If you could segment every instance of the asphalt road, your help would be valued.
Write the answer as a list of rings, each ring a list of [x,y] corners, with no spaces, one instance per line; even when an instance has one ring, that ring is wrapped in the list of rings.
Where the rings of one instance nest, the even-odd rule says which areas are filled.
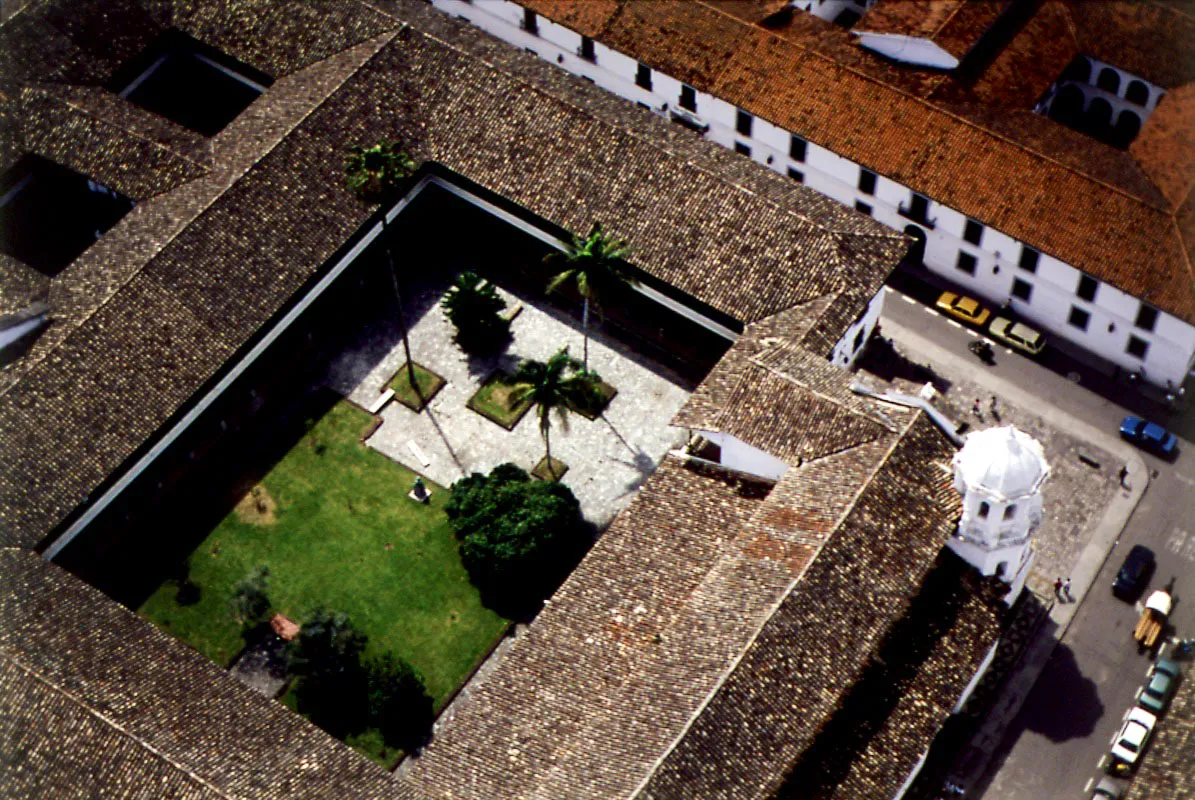
[[[1109,588],[1123,556],[1133,544],[1144,544],[1156,552],[1158,568],[1146,593],[1173,580],[1175,600],[1171,634],[1195,637],[1195,443],[1195,411],[1171,413],[1130,387],[1049,347],[1041,363],[997,346],[995,364],[987,369],[1079,418],[1114,434],[1122,417],[1129,412],[1147,415],[1171,427],[1181,436],[1179,457],[1171,463],[1143,454],[1153,476],[1150,485],[1044,671],[1011,726],[983,784],[974,787],[969,797],[990,800],[1037,800],[1084,797],[1090,779],[1099,777],[1099,765],[1151,662],[1134,644],[1130,635],[1140,613],[1135,607],[1112,597]],[[919,303],[890,292],[883,316],[927,334],[942,346],[963,354],[976,333],[932,311],[935,287],[910,284],[901,287],[919,296]]]

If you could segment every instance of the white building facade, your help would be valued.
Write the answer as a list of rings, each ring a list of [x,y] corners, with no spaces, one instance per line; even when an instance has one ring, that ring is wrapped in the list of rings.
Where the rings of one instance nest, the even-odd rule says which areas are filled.
[[[913,246],[926,268],[996,306],[1007,303],[1020,317],[1161,388],[1175,392],[1195,366],[1195,327],[1020,241],[784,129],[684,83],[507,0],[431,0],[437,8],[467,20],[496,37],[527,50],[623,98],[696,129],[709,139],[911,236],[919,243]],[[1157,87],[1149,86],[1145,106],[1151,111],[1161,95]],[[1093,64],[1095,82],[1105,64]],[[1118,88],[1123,96],[1131,81],[1124,80]],[[833,363],[843,364],[837,347]]]

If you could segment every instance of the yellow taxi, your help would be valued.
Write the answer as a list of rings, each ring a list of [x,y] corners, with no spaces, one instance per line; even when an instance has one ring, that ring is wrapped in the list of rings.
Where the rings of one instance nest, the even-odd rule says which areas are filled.
[[[990,315],[990,311],[982,306],[975,299],[950,292],[943,292],[935,304],[938,309],[965,322],[979,326],[986,322]]]

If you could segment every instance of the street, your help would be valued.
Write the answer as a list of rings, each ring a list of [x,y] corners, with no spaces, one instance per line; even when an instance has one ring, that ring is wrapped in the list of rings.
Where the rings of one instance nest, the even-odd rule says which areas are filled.
[[[1175,604],[1170,635],[1195,636],[1195,603],[1183,602],[1188,595],[1195,596],[1195,444],[1195,413],[1175,414],[1094,368],[1075,361],[1049,346],[1040,363],[996,345],[995,365],[985,366],[965,349],[977,334],[931,308],[939,288],[909,281],[900,287],[917,295],[916,300],[894,290],[888,293],[883,318],[917,331],[941,347],[973,360],[977,372],[986,370],[1113,437],[1125,413],[1144,414],[1176,431],[1182,439],[1177,459],[1172,463],[1141,453],[1151,475],[1149,486],[1018,714],[1013,719],[984,776],[970,786],[968,797],[1007,800],[1082,797],[1091,780],[1100,774],[1098,765],[1144,677],[1151,660],[1130,640],[1139,610],[1111,595],[1110,585],[1124,555],[1133,544],[1143,544],[1155,551],[1158,567],[1145,594],[1173,580]]]

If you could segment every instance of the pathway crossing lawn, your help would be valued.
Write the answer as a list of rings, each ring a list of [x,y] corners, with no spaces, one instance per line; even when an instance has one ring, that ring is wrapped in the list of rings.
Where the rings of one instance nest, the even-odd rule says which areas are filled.
[[[264,478],[265,513],[250,499],[227,516],[189,558],[190,580],[201,589],[198,603],[179,605],[176,584],[167,581],[139,608],[139,613],[225,667],[243,646],[229,607],[234,585],[258,563],[269,566],[269,596],[277,610],[298,623],[319,604],[346,613],[369,638],[369,653],[392,651],[407,659],[423,674],[428,690],[440,706],[502,634],[508,621],[483,607],[459,560],[456,543],[443,512],[447,490],[427,482],[434,495],[426,506],[407,498],[415,474],[358,442],[372,418],[344,401],[330,409]]]

